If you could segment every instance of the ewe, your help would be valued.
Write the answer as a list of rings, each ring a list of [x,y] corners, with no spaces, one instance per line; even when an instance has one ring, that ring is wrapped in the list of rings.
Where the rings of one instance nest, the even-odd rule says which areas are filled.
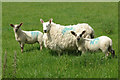
[[[66,50],[70,50],[68,51],[73,50],[77,50],[76,41],[76,39],[71,36],[73,35],[69,32],[72,31],[74,31],[81,32],[84,28],[87,32],[82,36],[89,38],[93,37],[94,30],[87,24],[84,23],[82,24],[73,25],[65,26],[58,24],[57,24],[51,21],[53,20],[51,18],[48,22],[44,22],[41,18],[40,20],[43,25],[43,29],[44,35],[43,34],[44,45],[46,48],[50,48],[51,50],[55,50],[60,52]]]

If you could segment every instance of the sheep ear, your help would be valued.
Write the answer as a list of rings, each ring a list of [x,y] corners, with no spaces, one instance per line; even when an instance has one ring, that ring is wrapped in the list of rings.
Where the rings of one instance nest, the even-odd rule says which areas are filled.
[[[41,23],[43,23],[45,22],[41,19],[40,18]]]
[[[86,32],[85,29],[82,33],[82,35]]]
[[[84,30],[80,35],[81,38],[82,36],[86,31]]]
[[[20,24],[20,25],[21,26],[23,23]]]
[[[20,26],[19,24],[18,28],[22,26],[21,25],[24,23],[20,23]]]
[[[73,31],[71,31],[71,35],[72,33],[75,37],[76,36],[78,35]]]
[[[53,20],[52,17],[49,21],[50,25]]]
[[[14,28],[14,25],[12,24],[9,25]]]

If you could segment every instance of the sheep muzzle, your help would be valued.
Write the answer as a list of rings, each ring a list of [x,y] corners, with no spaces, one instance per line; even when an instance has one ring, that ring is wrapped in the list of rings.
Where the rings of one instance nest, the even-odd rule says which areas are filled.
[[[15,32],[19,31],[17,30],[19,29],[15,29]]]
[[[47,30],[44,30],[44,33],[47,33]]]
[[[77,40],[78,41],[81,39],[78,37]]]

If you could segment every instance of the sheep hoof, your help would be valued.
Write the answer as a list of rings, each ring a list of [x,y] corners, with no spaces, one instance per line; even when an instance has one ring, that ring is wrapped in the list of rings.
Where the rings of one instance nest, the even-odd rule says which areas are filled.
[[[42,47],[40,47],[40,52],[42,49]]]
[[[60,57],[60,53],[58,53],[59,58]]]
[[[108,59],[108,56],[104,56],[103,59]]]
[[[23,50],[21,50],[21,53],[23,53]]]

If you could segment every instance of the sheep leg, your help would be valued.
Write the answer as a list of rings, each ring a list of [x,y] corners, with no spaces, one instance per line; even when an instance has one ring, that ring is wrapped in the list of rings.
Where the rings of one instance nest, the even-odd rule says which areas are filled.
[[[58,56],[61,56],[62,52],[61,50],[58,50]]]
[[[85,54],[85,51],[83,49],[82,54]]]
[[[60,52],[58,52],[58,56],[60,56]]]
[[[78,50],[81,51],[83,49],[80,47],[78,47]]]
[[[82,51],[82,55],[83,54],[85,53],[85,49],[81,48],[83,47],[78,47],[78,51]]]
[[[105,57],[109,56],[109,51],[106,49],[102,50],[103,53],[105,53]]]
[[[101,48],[101,50],[104,54],[105,52],[105,57],[109,56],[108,55],[108,51],[107,48],[103,47],[105,48]]]
[[[82,48],[82,54],[85,54],[86,50],[85,48]]]
[[[42,50],[42,44],[40,47],[40,50]]]
[[[21,51],[23,54],[23,47],[21,47]]]
[[[47,40],[42,41],[44,42],[44,47],[47,48],[47,45],[45,44],[47,44],[46,41]]]
[[[107,55],[105,56],[109,56],[109,52],[104,53]]]
[[[43,46],[42,45],[42,41],[40,44],[40,49],[41,51]]]
[[[22,43],[20,43],[21,51],[23,53],[24,44]]]

